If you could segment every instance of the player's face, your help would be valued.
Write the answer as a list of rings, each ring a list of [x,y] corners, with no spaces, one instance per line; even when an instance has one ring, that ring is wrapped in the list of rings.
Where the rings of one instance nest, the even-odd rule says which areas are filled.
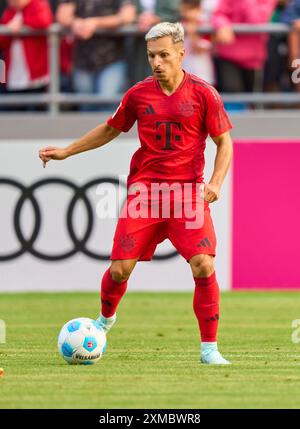
[[[148,59],[154,75],[160,81],[168,81],[179,72],[182,68],[182,61],[184,54],[184,50],[183,45],[181,42],[174,44],[170,36],[166,36],[156,40],[152,40],[148,41],[147,46],[147,51]]]

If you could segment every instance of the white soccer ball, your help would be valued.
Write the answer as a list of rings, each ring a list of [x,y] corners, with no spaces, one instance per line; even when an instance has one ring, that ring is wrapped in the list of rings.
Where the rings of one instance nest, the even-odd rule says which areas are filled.
[[[93,364],[99,361],[106,349],[106,336],[104,331],[96,321],[88,318],[77,318],[69,321],[62,327],[58,337],[58,350],[62,357],[70,364]]]

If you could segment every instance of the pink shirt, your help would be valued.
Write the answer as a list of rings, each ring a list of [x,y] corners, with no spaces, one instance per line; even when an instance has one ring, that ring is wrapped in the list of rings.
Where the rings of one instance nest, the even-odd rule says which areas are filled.
[[[212,17],[212,25],[217,29],[234,24],[257,24],[268,23],[277,3],[277,0],[219,0],[219,3]],[[229,45],[219,44],[216,47],[216,52],[220,57],[237,63],[243,67],[250,69],[259,69],[263,67],[267,53],[267,44],[268,36],[257,34],[243,35],[236,35],[236,39],[234,43]]]

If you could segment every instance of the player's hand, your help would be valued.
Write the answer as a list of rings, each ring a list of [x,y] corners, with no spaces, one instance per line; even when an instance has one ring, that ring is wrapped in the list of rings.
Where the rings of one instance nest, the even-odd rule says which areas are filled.
[[[204,191],[204,200],[208,202],[209,203],[213,203],[213,202],[218,200],[220,195],[220,187],[214,184],[210,183],[209,184],[205,184]]]
[[[44,148],[39,151],[39,157],[42,161],[43,162],[43,166],[45,169],[47,162],[48,162],[53,159],[54,160],[63,160],[67,158],[67,154],[66,149],[49,146]]]
[[[226,26],[217,30],[215,37],[215,42],[224,44],[229,45],[227,44],[232,44],[235,40],[235,35],[233,30],[231,26]]]

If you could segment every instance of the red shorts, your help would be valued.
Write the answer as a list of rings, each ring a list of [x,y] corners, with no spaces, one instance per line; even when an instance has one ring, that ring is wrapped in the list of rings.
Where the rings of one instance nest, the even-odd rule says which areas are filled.
[[[181,217],[174,216],[174,211],[168,218],[164,217],[160,214],[158,217],[148,216],[134,218],[128,215],[128,206],[131,200],[130,195],[124,206],[115,231],[111,260],[137,259],[141,261],[147,261],[151,260],[155,252],[157,245],[168,238],[172,243],[176,249],[187,261],[192,257],[198,254],[207,254],[215,256],[216,248],[216,238],[212,220],[211,218],[209,204],[203,200],[199,210],[202,214],[198,219],[198,223],[194,223],[195,219],[188,212],[187,216],[184,211]]]

